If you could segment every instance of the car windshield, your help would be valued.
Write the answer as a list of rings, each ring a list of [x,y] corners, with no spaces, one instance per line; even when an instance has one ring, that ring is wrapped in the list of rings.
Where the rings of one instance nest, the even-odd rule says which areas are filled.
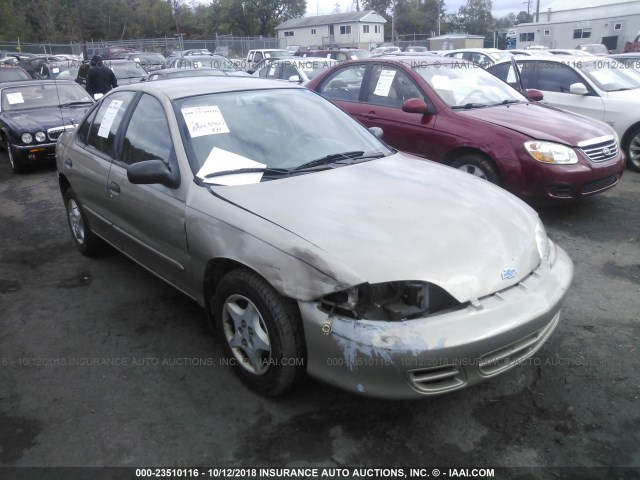
[[[368,58],[372,56],[372,53],[366,50],[360,49],[358,50],[354,50],[349,52],[349,55],[351,59],[357,59]]]
[[[55,107],[62,105],[74,103],[92,103],[91,99],[86,91],[78,85],[74,84],[64,84],[58,83],[44,84],[34,81],[34,85],[25,85],[16,87],[6,88],[2,90],[1,99],[1,111],[12,111],[32,108]]]
[[[276,57],[289,56],[290,54],[291,53],[285,50],[283,51],[277,51],[265,52],[265,57],[269,58],[270,57]]]
[[[504,51],[490,51],[492,52],[487,52],[490,57],[497,62],[511,58],[512,54]]]
[[[70,62],[59,62],[55,64],[50,64],[49,69],[52,78],[63,80],[64,79],[71,80],[75,80],[80,66],[79,62],[72,61]]]
[[[324,60],[306,61],[300,61],[296,62],[298,66],[302,69],[309,79],[312,79],[320,73],[325,70],[335,66],[338,62],[337,60],[323,59]]]
[[[147,72],[141,65],[134,61],[129,62],[117,63],[115,62],[105,63],[105,65],[112,69],[117,79],[126,78],[135,78],[145,76]]]
[[[473,108],[528,101],[522,94],[490,73],[470,63],[465,62],[443,63],[437,68],[420,62],[412,68],[428,83],[444,102],[454,108]]]
[[[139,54],[132,54],[131,59],[137,62],[144,64],[162,64],[165,62],[165,58],[159,54],[151,53],[143,53]]]
[[[624,64],[609,59],[604,61],[600,60],[588,61],[581,61],[575,65],[593,82],[603,91],[611,92],[636,89],[640,88],[640,73],[635,70],[627,68]]]
[[[389,155],[393,151],[337,107],[310,91],[302,89],[269,89],[211,94],[185,98],[174,101],[182,134],[193,172],[199,179],[213,183],[220,183],[219,172],[236,171],[240,169],[278,169],[282,172],[309,167],[331,168],[338,165]]]
[[[4,82],[25,80],[30,78],[24,71],[17,68],[0,68],[0,82]]]

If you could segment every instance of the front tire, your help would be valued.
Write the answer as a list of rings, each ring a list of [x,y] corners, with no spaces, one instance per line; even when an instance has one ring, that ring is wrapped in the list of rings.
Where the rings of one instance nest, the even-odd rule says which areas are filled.
[[[15,152],[11,144],[7,140],[6,145],[6,149],[10,165],[11,165],[12,171],[16,174],[24,173],[27,169],[23,159],[22,159],[21,155]]]
[[[216,290],[212,305],[216,329],[222,339],[225,351],[233,366],[235,372],[248,387],[262,395],[274,397],[286,393],[306,376],[306,350],[302,325],[298,309],[293,301],[281,296],[270,284],[253,272],[243,269],[236,269],[224,276]]]
[[[462,155],[450,163],[450,166],[466,172],[500,186],[501,185],[500,176],[497,169],[491,160],[479,154],[472,153],[470,154]]]
[[[627,165],[630,169],[640,173],[640,126],[636,126],[629,134],[624,146],[625,154],[627,158]]]
[[[77,248],[83,255],[91,257],[97,255],[103,250],[104,246],[102,239],[95,235],[91,229],[89,222],[73,190],[69,187],[64,194],[64,201],[67,213],[67,218],[72,237]]]

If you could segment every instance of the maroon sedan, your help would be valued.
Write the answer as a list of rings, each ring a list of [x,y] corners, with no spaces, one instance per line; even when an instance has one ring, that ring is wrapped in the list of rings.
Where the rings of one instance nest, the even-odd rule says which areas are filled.
[[[346,62],[317,76],[306,86],[337,104],[367,127],[382,127],[386,142],[399,150],[444,163],[495,183],[521,197],[531,199],[576,199],[601,192],[615,186],[621,177],[625,162],[615,131],[605,123],[530,100],[543,98],[539,91],[528,91],[527,97],[474,64],[450,58],[386,56]]]

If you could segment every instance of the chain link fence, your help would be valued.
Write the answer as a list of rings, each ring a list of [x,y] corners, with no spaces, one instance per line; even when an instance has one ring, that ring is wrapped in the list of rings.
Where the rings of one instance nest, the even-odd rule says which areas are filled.
[[[190,49],[206,49],[212,52],[231,58],[245,58],[250,49],[278,48],[278,39],[273,37],[241,37],[230,35],[218,35],[212,39],[197,40],[185,39],[181,34],[173,37],[166,37],[147,39],[133,39],[117,41],[87,41],[84,45],[89,48],[116,46],[122,46],[142,51],[151,51],[159,53],[174,52]],[[83,44],[77,43],[60,44],[46,43],[32,43],[0,41],[0,50],[12,52],[18,52],[40,54],[65,54],[80,55],[83,51]]]

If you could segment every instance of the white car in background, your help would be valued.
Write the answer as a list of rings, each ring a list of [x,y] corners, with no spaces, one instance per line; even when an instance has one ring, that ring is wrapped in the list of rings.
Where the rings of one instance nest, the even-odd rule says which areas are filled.
[[[516,61],[521,73],[524,89],[536,89],[544,93],[544,101],[554,106],[600,120],[612,126],[618,135],[627,159],[627,166],[633,170],[640,172],[640,73],[625,66],[616,60],[601,57],[557,56],[551,57],[516,57]],[[511,62],[503,62],[488,68],[490,72],[516,87],[516,78]]]
[[[459,49],[447,51],[441,55],[470,61],[479,65],[485,68],[501,61],[510,59],[513,55],[509,51],[496,49],[496,48],[468,48],[464,49]]]
[[[338,64],[338,60],[320,57],[289,57],[291,58],[275,59],[266,61],[264,65],[253,73],[252,76],[270,79],[276,79],[303,84],[314,78],[317,74]]]

